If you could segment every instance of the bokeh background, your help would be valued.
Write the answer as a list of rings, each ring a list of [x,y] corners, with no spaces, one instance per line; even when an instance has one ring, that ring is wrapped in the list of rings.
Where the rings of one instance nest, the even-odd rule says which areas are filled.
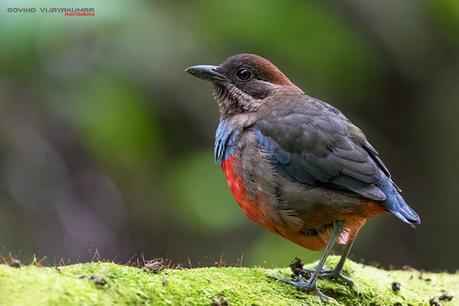
[[[256,53],[270,59],[307,93],[335,105],[365,131],[370,141],[379,150],[408,201],[422,216],[422,224],[415,231],[391,217],[375,218],[362,230],[353,250],[353,259],[397,266],[408,264],[418,268],[441,270],[459,268],[459,160],[459,2],[455,0],[430,0],[282,1],[266,0],[244,1],[176,1],[78,0],[66,1],[64,7],[95,7],[97,17],[65,17],[60,15],[7,13],[9,7],[63,7],[62,1],[36,1],[2,0],[0,4],[0,255],[7,256],[11,253],[26,262],[45,256],[47,264],[90,260],[97,249],[101,258],[123,262],[142,254],[147,258],[166,256],[175,262],[212,265],[222,259],[228,264],[286,266],[295,255],[311,261],[321,254],[303,249],[265,231],[245,218],[232,198],[222,173],[212,157],[214,132],[218,122],[217,108],[211,96],[211,86],[184,73],[186,67],[197,64],[217,64],[232,54],[244,52]]]

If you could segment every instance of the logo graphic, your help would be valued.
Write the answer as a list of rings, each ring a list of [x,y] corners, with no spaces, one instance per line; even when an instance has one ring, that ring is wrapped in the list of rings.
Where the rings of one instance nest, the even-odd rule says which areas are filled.
[[[62,14],[65,16],[96,16],[95,8],[76,8],[72,7],[64,8],[46,8],[24,7],[7,7],[7,12],[11,14],[38,14],[36,13],[43,14]]]

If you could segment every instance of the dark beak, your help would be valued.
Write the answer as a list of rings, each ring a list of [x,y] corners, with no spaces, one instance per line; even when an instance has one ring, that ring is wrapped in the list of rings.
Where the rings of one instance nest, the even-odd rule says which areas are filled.
[[[207,65],[196,65],[198,66],[193,66],[186,69],[185,71],[189,73],[194,76],[195,76],[204,80],[215,81],[219,82],[224,81],[228,81],[228,80],[225,75],[224,75],[220,72],[219,71],[217,66]]]

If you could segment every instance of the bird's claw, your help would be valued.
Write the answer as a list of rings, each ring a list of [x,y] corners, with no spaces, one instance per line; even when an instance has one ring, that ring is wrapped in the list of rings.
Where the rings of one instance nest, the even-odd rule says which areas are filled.
[[[321,279],[335,279],[339,280],[343,282],[347,285],[351,287],[357,287],[356,283],[342,273],[342,271],[338,271],[335,269],[322,269],[319,273],[318,278]],[[302,268],[302,272],[307,275],[311,275],[314,271],[314,269]]]
[[[315,271],[315,267],[314,269],[304,268],[300,270],[302,271],[300,272],[302,272],[307,275],[312,275]],[[319,273],[319,275],[320,277],[320,274],[325,273],[329,273],[333,271],[334,270],[328,269],[323,268]]]
[[[339,280],[343,282],[350,287],[353,287],[357,289],[357,286],[355,282],[348,277],[346,276],[340,271],[325,269],[323,269],[319,274],[318,278],[323,279],[335,279]]]
[[[297,281],[292,280],[287,278],[279,277],[278,276],[277,281],[285,283],[293,286],[299,290],[305,292],[312,292],[319,296],[322,299],[331,302],[337,303],[335,299],[326,295],[320,291],[315,282],[308,281],[306,280],[300,275]]]

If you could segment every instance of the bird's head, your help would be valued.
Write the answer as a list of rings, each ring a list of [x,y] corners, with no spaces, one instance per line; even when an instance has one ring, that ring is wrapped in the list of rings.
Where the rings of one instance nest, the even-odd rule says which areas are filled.
[[[199,78],[210,81],[214,84],[214,96],[219,106],[221,115],[223,117],[245,112],[252,112],[257,110],[267,98],[279,92],[295,94],[302,94],[303,92],[290,81],[277,67],[267,60],[257,55],[251,54],[238,54],[228,58],[221,64],[217,66],[209,65],[203,65],[193,66],[186,69],[187,72]]]

